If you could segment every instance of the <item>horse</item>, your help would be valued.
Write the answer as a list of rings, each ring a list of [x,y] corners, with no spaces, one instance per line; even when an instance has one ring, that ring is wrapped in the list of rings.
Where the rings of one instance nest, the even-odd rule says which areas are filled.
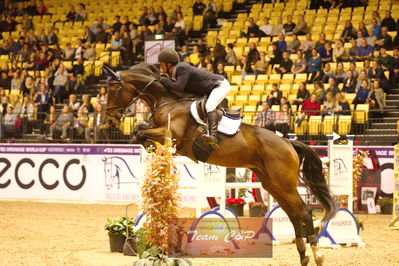
[[[217,149],[210,154],[207,163],[234,168],[249,168],[258,176],[263,188],[269,192],[287,214],[294,228],[296,237],[295,241],[301,265],[308,265],[309,257],[305,255],[306,247],[302,233],[302,225],[305,225],[307,239],[310,244],[317,265],[322,265],[324,261],[324,256],[320,251],[317,238],[314,229],[311,210],[306,206],[299,194],[297,188],[298,177],[301,163],[303,173],[302,180],[321,203],[324,208],[324,221],[331,219],[336,214],[336,204],[331,194],[322,171],[322,164],[318,155],[312,148],[300,142],[287,140],[266,129],[242,123],[239,130],[235,135],[226,137]],[[149,106],[153,118],[151,126],[143,127],[137,130],[136,137],[144,141],[148,139],[163,143],[165,134],[170,129],[178,154],[194,158],[192,147],[194,137],[198,131],[199,124],[191,117],[189,108],[194,99],[191,95],[167,89],[159,81],[159,70],[148,64],[142,63],[124,71],[115,72],[107,66],[103,68],[108,84],[108,91],[106,113],[106,121],[111,126],[118,126],[125,110],[139,98]]]
[[[118,156],[113,156],[109,157],[105,157],[101,160],[104,162],[105,185],[108,190],[112,189],[115,184],[119,190],[121,184],[138,183],[138,178],[134,174],[127,163],[124,159]]]

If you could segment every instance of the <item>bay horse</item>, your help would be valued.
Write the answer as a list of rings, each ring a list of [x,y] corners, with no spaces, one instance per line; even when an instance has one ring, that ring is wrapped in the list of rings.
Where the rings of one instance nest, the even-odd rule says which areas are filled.
[[[336,206],[322,171],[322,164],[316,152],[306,145],[297,141],[290,141],[277,135],[266,129],[243,123],[235,135],[226,137],[220,145],[218,149],[212,152],[207,163],[228,167],[248,168],[255,172],[264,188],[272,195],[287,214],[294,228],[296,237],[295,241],[300,257],[300,265],[308,265],[309,257],[305,255],[306,247],[302,233],[302,225],[305,225],[307,239],[311,246],[316,264],[323,265],[324,257],[319,250],[318,241],[314,229],[311,210],[306,207],[297,190],[298,177],[301,163],[303,162],[303,181],[320,202],[326,211],[323,220],[329,220],[335,215]],[[118,126],[125,110],[139,98],[143,100],[149,107],[153,116],[152,126],[142,128],[136,133],[140,139],[149,139],[163,143],[165,133],[168,128],[168,113],[171,118],[170,128],[178,154],[194,158],[191,148],[198,125],[196,121],[190,115],[189,107],[193,100],[191,96],[167,89],[159,81],[159,70],[154,66],[142,62],[128,70],[116,72],[107,67],[103,68],[108,80],[108,90],[106,114],[107,123],[111,126]]]

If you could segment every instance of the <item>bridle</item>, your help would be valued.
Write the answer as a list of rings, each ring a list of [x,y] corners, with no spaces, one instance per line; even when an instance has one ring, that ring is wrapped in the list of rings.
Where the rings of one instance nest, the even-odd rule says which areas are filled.
[[[144,96],[150,97],[154,100],[153,109],[152,107],[153,112],[166,105],[176,102],[189,101],[193,101],[197,99],[195,98],[185,98],[177,99],[165,102],[158,105],[154,96],[150,95],[152,94],[145,93],[146,89],[152,85],[155,81],[160,81],[156,79],[152,80],[146,84],[144,88],[140,91],[135,88],[136,87],[131,86],[120,79],[117,80],[113,80],[108,83],[108,85],[117,84],[118,84],[118,88],[115,90],[119,91],[122,87],[124,85],[136,91],[138,95],[131,100],[125,107],[121,107],[116,105],[106,107],[106,114],[109,116],[119,120],[126,114],[126,110],[139,99],[143,97]],[[117,109],[114,115],[108,112],[108,110]]]

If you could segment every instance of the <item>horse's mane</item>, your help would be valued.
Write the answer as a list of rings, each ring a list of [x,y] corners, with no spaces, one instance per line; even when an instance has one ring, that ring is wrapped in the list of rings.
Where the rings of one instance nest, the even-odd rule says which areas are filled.
[[[161,77],[159,68],[156,65],[145,62],[143,62],[129,68],[130,73],[136,73],[144,75],[153,77],[154,79],[159,81]],[[161,84],[166,90],[178,98],[199,98],[202,96],[198,95],[184,92],[180,92],[166,87]]]

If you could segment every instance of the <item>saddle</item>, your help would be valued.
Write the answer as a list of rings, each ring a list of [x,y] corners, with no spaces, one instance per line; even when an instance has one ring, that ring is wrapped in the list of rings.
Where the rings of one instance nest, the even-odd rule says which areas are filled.
[[[237,109],[231,109],[223,107],[219,105],[217,108],[218,118],[219,122],[223,115],[225,115],[233,119],[241,119],[241,108]],[[207,98],[203,98],[197,101],[196,102],[196,108],[200,119],[204,121],[206,117],[207,112],[205,107]]]

